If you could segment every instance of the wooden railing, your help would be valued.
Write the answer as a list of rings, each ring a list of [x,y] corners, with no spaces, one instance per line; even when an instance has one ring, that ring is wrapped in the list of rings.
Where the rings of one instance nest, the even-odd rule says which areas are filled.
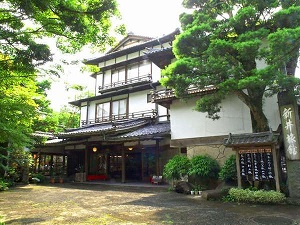
[[[172,98],[175,98],[175,94],[174,90],[168,89],[164,89],[166,90],[151,91],[150,96],[151,94],[151,102],[156,102],[166,100],[168,100]],[[200,95],[207,94],[213,92],[217,90],[217,88],[213,86],[208,86],[204,88],[192,87],[188,88],[186,91],[186,95],[196,94]]]
[[[129,119],[148,118],[156,118],[157,116],[157,110],[151,109],[153,110],[149,110],[143,111],[135,112],[127,114],[113,115],[105,117],[93,119],[94,120],[83,120],[81,121],[81,125],[84,126],[88,125],[105,123],[110,122],[120,121],[124,121]]]
[[[136,77],[121,81],[116,82],[102,86],[99,86],[98,88],[99,92],[103,92],[102,91],[114,88],[122,87],[134,84],[137,84],[145,82],[150,82],[152,81],[152,77],[151,74],[147,74],[147,75]]]

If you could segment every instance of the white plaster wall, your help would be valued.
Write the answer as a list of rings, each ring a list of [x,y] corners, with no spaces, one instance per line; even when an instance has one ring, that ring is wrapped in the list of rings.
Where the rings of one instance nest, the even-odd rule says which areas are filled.
[[[155,109],[155,104],[153,103],[148,103],[147,100],[147,95],[149,92],[149,90],[144,90],[146,91],[135,92],[137,93],[131,93],[129,96],[129,113],[131,113],[135,112],[148,110]]]
[[[115,62],[117,63],[127,60],[126,55],[122,55],[124,56],[117,57]]]
[[[115,58],[111,59],[105,62],[105,66],[109,66],[110,65],[115,64]]]
[[[269,123],[270,128],[274,131],[276,131],[278,127],[281,123],[279,111],[277,97],[277,95],[275,95],[269,98],[266,98],[264,103],[264,108],[263,108]]]
[[[128,56],[128,59],[132,59],[138,57],[140,53],[139,51],[137,52],[136,52],[128,54],[127,58]]]
[[[103,85],[103,73],[99,73],[96,75],[95,86],[95,93],[96,97],[98,95],[100,95],[98,91],[99,91],[98,87]]]
[[[221,111],[219,114],[222,117],[218,120],[214,120],[207,118],[207,114],[205,113],[198,112],[194,110],[195,104],[195,99],[192,99],[186,102],[179,100],[175,100],[171,105],[170,111],[171,125],[171,135],[172,139],[192,138],[201,137],[205,137],[223,135],[228,135],[230,132],[235,133],[246,133],[252,131],[251,125],[250,114],[248,109],[236,96],[232,96],[223,101]]]
[[[160,117],[159,116],[159,121],[166,121],[168,120],[167,113],[168,113],[167,108],[166,108],[162,106],[158,105],[157,110],[158,108],[158,114]]]
[[[153,63],[152,64],[152,81],[154,82],[158,82],[161,78],[161,69]]]
[[[249,108],[235,96],[231,95],[223,101],[221,111],[219,114],[222,117],[218,120],[214,120],[207,118],[207,114],[195,111],[194,109],[195,105],[195,99],[191,99],[187,103],[180,100],[175,100],[171,105],[170,113],[171,123],[171,133],[172,139],[192,138],[201,137],[205,137],[223,135],[227,135],[230,133],[248,133],[252,132],[251,118],[250,115]],[[272,130],[277,130],[279,124],[281,123],[278,108],[276,96],[265,99],[264,111],[268,119],[269,124]]]

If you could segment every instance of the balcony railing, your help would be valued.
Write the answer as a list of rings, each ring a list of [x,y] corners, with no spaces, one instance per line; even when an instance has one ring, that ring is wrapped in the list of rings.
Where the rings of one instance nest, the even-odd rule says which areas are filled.
[[[151,74],[147,74],[147,75],[136,77],[121,81],[116,82],[102,86],[98,86],[100,87],[98,89],[100,93],[104,92],[105,90],[109,90],[121,87],[125,87],[127,86],[139,84],[147,82],[151,82],[152,81],[152,77]]]
[[[159,102],[167,100],[170,100],[176,97],[175,94],[174,90],[168,89],[164,90],[154,91],[151,92],[151,102]],[[217,88],[213,86],[208,86],[204,88],[192,87],[188,88],[186,91],[186,95],[190,95],[195,94],[202,95],[206,94],[211,93],[217,90]]]
[[[157,116],[157,110],[153,109],[152,110],[148,110],[144,111],[135,112],[127,114],[113,115],[105,117],[93,119],[91,120],[82,120],[81,122],[82,126],[105,123],[109,122],[124,121],[131,119],[148,118],[156,118]]]

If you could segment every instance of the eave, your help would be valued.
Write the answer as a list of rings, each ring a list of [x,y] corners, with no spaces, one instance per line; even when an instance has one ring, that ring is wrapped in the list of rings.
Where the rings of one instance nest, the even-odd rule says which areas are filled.
[[[130,94],[131,93],[145,90],[149,90],[154,88],[160,85],[159,82],[155,82],[153,83],[149,83],[143,84],[136,86],[134,84],[124,87],[120,87],[116,89],[110,89],[106,90],[103,94],[87,98],[81,99],[74,101],[68,103],[70,104],[79,107],[81,106],[81,103],[86,102],[90,102],[92,101],[104,99],[110,97],[126,94]]]
[[[141,44],[131,47],[121,50],[109,53],[101,57],[96,58],[85,61],[84,63],[88,65],[97,65],[102,62],[115,58],[128,54],[143,50],[147,48],[152,48],[152,47],[157,45],[161,45],[161,43],[165,43],[169,41],[173,41],[176,35],[177,35],[180,33],[179,29],[176,29],[175,31],[171,33],[160,38],[157,38]]]
[[[224,145],[227,147],[237,148],[240,147],[247,147],[266,146],[271,146],[277,143],[278,143],[280,134],[276,133],[270,131],[270,132],[251,133],[237,134],[232,134],[230,133],[228,137],[224,139]]]

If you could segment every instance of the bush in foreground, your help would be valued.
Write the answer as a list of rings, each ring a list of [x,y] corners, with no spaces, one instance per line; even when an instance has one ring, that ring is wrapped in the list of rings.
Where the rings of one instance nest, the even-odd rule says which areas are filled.
[[[238,188],[231,188],[226,198],[228,200],[236,202],[252,203],[265,204],[280,204],[285,203],[286,198],[284,194],[273,190],[270,191],[260,190],[240,189]]]

